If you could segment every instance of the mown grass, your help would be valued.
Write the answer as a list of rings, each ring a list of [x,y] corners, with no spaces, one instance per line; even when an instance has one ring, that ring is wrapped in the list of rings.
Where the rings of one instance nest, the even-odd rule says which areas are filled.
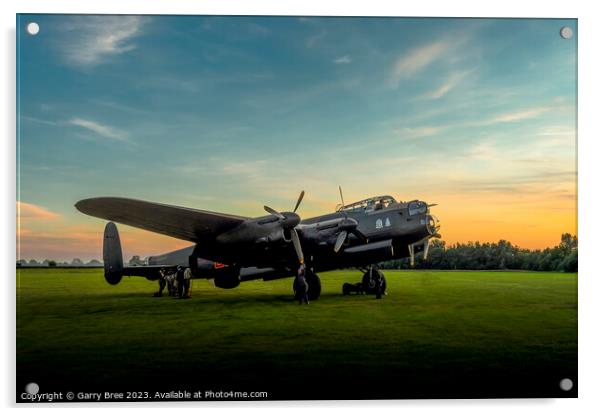
[[[216,289],[211,281],[194,280],[192,299],[152,298],[157,285],[142,278],[126,278],[117,286],[106,285],[100,269],[18,269],[17,274],[17,390],[30,381],[59,388],[146,389],[169,390],[177,388],[267,390],[272,398],[310,398],[505,397],[575,396],[576,389],[565,394],[557,386],[562,377],[577,377],[577,275],[561,273],[443,271],[386,271],[388,295],[380,301],[371,296],[341,295],[341,284],[361,280],[359,271],[339,271],[322,274],[322,297],[309,305],[299,305],[292,301],[292,279],[246,282],[231,290]]]

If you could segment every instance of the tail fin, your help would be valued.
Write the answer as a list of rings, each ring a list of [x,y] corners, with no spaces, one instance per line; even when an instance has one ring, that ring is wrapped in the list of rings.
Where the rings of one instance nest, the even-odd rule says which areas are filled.
[[[116,285],[121,281],[123,274],[123,261],[121,245],[118,231],[116,225],[112,222],[108,222],[105,227],[104,233],[103,248],[104,274],[106,280],[109,284]]]

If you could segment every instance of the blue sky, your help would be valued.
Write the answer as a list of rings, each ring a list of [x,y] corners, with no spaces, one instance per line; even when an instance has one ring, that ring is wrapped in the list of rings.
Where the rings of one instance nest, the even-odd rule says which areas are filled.
[[[301,188],[307,191],[301,213],[304,217],[332,210],[338,201],[337,185],[342,184],[348,202],[375,194],[390,194],[403,201],[418,198],[441,204],[437,209],[445,241],[496,241],[502,237],[527,248],[554,245],[563,231],[576,232],[576,20],[244,17],[21,15],[18,22],[19,184],[22,258],[98,258],[102,221],[83,216],[72,207],[78,199],[95,196],[125,196],[251,216],[263,215],[263,204],[290,210]],[[123,227],[130,237],[126,251],[147,255],[183,244]],[[40,24],[40,34],[31,37],[24,29],[31,20]],[[567,40],[558,36],[561,26],[571,26],[575,36]]]

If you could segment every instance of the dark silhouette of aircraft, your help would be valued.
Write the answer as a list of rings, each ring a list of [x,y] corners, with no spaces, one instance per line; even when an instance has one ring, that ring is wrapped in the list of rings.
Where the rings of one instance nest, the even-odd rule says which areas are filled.
[[[251,218],[125,198],[103,197],[80,200],[74,205],[82,213],[111,221],[105,227],[103,248],[104,274],[107,282],[114,285],[120,282],[123,276],[143,276],[150,280],[158,280],[161,267],[173,271],[177,266],[190,267],[194,278],[214,279],[215,286],[226,289],[234,288],[244,281],[262,279],[266,281],[294,276],[301,264],[305,264],[309,298],[317,299],[322,291],[318,272],[354,267],[364,271],[363,286],[368,293],[373,292],[375,283],[373,265],[386,260],[409,257],[413,266],[415,253],[422,252],[427,259],[430,238],[439,236],[439,222],[430,212],[431,205],[419,200],[399,202],[390,196],[375,196],[345,206],[340,186],[341,204],[331,213],[302,220],[296,212],[306,194],[302,190],[292,212],[280,212],[264,205],[269,215]],[[172,252],[149,257],[146,266],[124,267],[121,246],[115,222],[193,242],[192,246]]]

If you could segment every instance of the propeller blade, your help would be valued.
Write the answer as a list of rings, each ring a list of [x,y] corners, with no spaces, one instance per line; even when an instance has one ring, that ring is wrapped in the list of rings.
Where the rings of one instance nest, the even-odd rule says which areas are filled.
[[[414,267],[415,262],[414,261],[414,246],[413,244],[409,244],[408,246],[410,257],[410,266],[413,267]]]
[[[429,207],[437,206],[438,204],[439,203],[434,203],[432,204],[428,204],[428,208]]]
[[[292,240],[297,256],[299,260],[300,264],[304,264],[304,256],[302,250],[301,244],[297,231],[293,228],[291,231],[291,236]]]
[[[299,196],[296,204],[293,211],[294,212],[296,213],[297,210],[300,205],[301,201],[302,201],[305,194],[306,193],[302,190]]]
[[[423,258],[425,260],[427,260],[428,256],[428,253],[430,245],[430,239],[429,241],[428,239],[424,241],[424,245]]]
[[[342,189],[340,185],[339,184],[339,189],[341,200],[342,206],[345,206],[343,196]]]
[[[344,243],[346,239],[348,234],[347,231],[343,231],[338,235],[334,248],[335,253],[339,253],[338,252]]]
[[[264,210],[269,213],[277,217],[282,220],[286,218],[280,213],[270,207],[266,206],[264,206]]]
[[[350,232],[356,236],[359,239],[365,243],[368,243],[368,238],[360,231],[357,228],[350,231]]]

